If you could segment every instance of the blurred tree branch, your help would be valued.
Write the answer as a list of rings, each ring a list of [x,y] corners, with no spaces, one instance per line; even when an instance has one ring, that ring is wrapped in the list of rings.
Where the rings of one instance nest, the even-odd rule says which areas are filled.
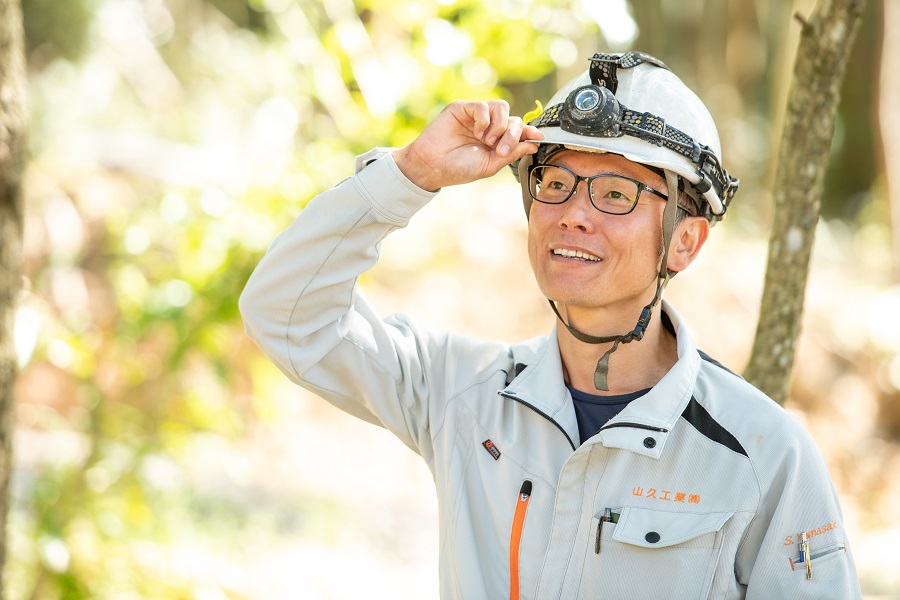
[[[811,252],[818,220],[836,114],[840,98],[840,88],[865,4],[865,0],[821,0],[808,18],[796,15],[802,29],[788,100],[774,185],[774,221],[770,237],[764,289],[754,347],[745,375],[748,380],[779,403],[783,403],[788,391],[802,315]]]
[[[0,0],[0,573],[5,563],[6,519],[8,504],[8,484],[12,469],[11,450],[13,403],[13,387],[16,371],[16,357],[13,340],[15,305],[21,274],[23,217],[22,206],[21,177],[25,158],[24,130],[26,125],[24,95],[26,86],[23,47],[23,22],[19,0]]]

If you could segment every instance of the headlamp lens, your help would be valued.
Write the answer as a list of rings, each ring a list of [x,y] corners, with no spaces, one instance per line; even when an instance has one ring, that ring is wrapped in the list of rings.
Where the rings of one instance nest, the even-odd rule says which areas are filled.
[[[596,89],[586,87],[577,92],[573,101],[574,106],[579,110],[585,112],[591,111],[600,104],[600,96]]]

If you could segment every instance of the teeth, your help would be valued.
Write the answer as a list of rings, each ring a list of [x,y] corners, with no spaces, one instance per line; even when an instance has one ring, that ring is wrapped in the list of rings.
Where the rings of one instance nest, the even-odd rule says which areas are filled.
[[[552,250],[554,254],[572,258],[576,258],[589,261],[600,261],[600,258],[591,254],[576,250],[571,250],[560,248]]]

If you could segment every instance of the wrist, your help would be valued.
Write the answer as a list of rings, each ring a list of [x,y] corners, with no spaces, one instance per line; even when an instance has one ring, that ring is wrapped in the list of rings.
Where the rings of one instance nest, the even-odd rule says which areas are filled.
[[[423,161],[420,158],[411,144],[393,152],[394,161],[403,175],[419,188],[425,191],[433,193],[438,191],[443,185],[435,178],[435,171]]]

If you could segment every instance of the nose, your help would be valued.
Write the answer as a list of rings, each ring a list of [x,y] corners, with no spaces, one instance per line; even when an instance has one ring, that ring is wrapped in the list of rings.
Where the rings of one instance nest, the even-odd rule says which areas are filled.
[[[600,213],[593,206],[590,200],[587,182],[579,181],[576,185],[575,191],[571,197],[562,205],[563,209],[558,224],[561,229],[572,229],[580,231],[589,232],[593,230],[594,221]]]

